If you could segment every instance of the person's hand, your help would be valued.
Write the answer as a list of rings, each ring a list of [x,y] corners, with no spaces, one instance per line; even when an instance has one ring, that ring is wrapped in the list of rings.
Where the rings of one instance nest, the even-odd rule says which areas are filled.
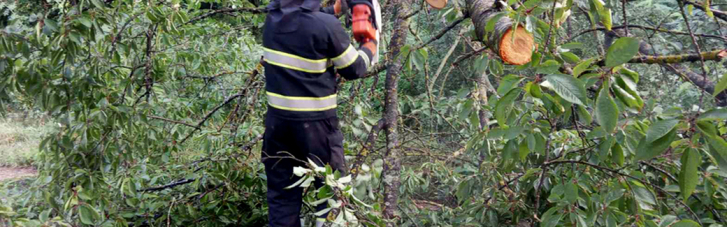
[[[336,0],[334,4],[334,14],[337,16],[341,16],[347,9],[348,11],[348,5],[346,1],[347,0]]]
[[[341,14],[341,0],[336,0],[334,4],[334,12],[336,16],[337,14],[337,16]]]
[[[373,55],[376,55],[377,50],[378,50],[377,46],[378,46],[376,42],[373,40],[368,42],[367,42],[363,44],[362,45],[363,48],[366,48],[370,50]]]

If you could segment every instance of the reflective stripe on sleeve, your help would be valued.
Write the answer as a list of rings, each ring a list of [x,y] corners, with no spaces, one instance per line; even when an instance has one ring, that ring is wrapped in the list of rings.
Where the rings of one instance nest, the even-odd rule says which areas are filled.
[[[306,72],[311,73],[321,73],[325,72],[328,65],[328,59],[317,59],[319,60],[308,59],[295,55],[282,52],[266,48],[262,48],[264,49],[264,60],[270,64],[285,68]]]
[[[337,107],[337,103],[336,94],[324,97],[307,97],[285,96],[275,93],[271,92],[267,92],[268,101],[269,105],[278,109],[293,111],[320,111],[332,109]]]
[[[366,68],[368,69],[370,66],[370,60],[367,54],[362,50],[358,50],[359,56],[364,60]]]
[[[332,60],[336,69],[339,69],[347,67],[355,62],[359,55],[359,53],[353,45],[349,45],[349,46],[344,53],[343,53],[337,57],[333,58]]]

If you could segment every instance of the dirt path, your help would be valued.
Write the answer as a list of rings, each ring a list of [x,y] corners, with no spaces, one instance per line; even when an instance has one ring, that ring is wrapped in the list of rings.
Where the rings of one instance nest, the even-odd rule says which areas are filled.
[[[37,172],[34,168],[30,167],[0,167],[0,181],[1,181],[9,179],[13,179],[30,176],[33,176],[37,174]]]

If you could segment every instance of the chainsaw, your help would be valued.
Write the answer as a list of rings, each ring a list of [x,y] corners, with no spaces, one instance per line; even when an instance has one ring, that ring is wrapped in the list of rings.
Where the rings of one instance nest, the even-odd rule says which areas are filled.
[[[380,6],[377,0],[345,0],[350,11],[350,23],[346,23],[352,28],[352,32],[355,40],[359,43],[364,43],[374,41],[377,45],[379,43],[381,24],[382,23]],[[371,61],[372,64],[377,63],[379,59],[378,50]]]

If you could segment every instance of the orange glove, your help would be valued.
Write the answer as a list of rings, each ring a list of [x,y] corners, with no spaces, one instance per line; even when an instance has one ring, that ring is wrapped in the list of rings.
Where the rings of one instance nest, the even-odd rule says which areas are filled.
[[[362,48],[366,48],[371,51],[372,55],[376,55],[377,49],[378,51],[377,45],[374,41],[370,41],[363,44],[362,43]]]
[[[341,15],[342,9],[342,7],[341,0],[336,0],[334,4],[334,12],[336,16],[337,16]]]

